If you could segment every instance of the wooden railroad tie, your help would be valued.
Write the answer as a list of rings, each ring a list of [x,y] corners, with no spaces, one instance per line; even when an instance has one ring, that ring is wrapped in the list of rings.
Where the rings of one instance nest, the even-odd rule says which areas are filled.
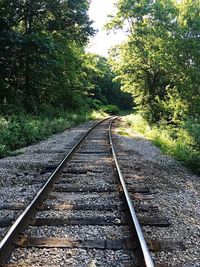
[[[44,210],[89,210],[91,211],[95,210],[106,211],[111,211],[115,210],[124,211],[125,209],[125,207],[121,205],[113,204],[67,204],[44,204],[41,209]],[[155,206],[148,204],[138,204],[140,205],[136,205],[135,209],[141,212],[150,212],[148,211],[158,212],[159,210],[157,206]],[[27,207],[25,205],[21,204],[10,204],[6,205],[0,206],[0,210],[23,210]]]
[[[127,221],[123,218],[119,218],[115,216],[100,217],[98,216],[86,217],[82,218],[74,216],[70,216],[72,217],[64,218],[35,218],[31,224],[31,225],[36,226],[49,226],[70,225],[118,225],[118,226],[127,224]],[[148,226],[166,227],[170,226],[170,222],[165,218],[159,217],[142,217],[138,216],[139,222],[144,226],[150,225]],[[0,227],[2,228],[11,226],[14,222],[16,218],[5,218],[0,220]]]
[[[99,249],[106,250],[104,249],[119,250],[133,250],[138,248],[138,242],[136,237],[124,239],[118,239],[114,240],[106,239],[86,239],[80,240],[82,239],[58,238],[53,237],[45,238],[40,238],[23,236],[20,240],[16,242],[16,245],[20,247],[29,247],[52,248],[78,248],[89,249],[87,248],[95,249]],[[159,240],[161,241],[147,239],[147,243],[150,250],[155,252],[165,250],[165,251],[180,250],[185,250],[185,247],[181,241],[173,241],[169,239],[165,240]]]

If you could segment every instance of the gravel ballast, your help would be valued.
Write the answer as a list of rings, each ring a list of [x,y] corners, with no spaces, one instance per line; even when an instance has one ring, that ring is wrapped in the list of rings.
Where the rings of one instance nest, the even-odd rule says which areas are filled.
[[[136,205],[147,204],[158,207],[159,211],[146,211],[145,214],[139,211],[140,216],[157,215],[167,218],[171,224],[170,227],[154,227],[146,226],[142,227],[146,238],[158,240],[168,239],[183,242],[185,249],[168,251],[163,251],[151,253],[157,263],[164,263],[171,267],[200,267],[200,200],[199,195],[200,183],[199,176],[193,174],[174,159],[161,153],[153,144],[137,133],[133,133],[131,138],[117,134],[119,128],[115,124],[114,142],[122,171],[124,173],[127,184],[137,188],[148,187],[153,197],[148,200],[135,199]],[[95,122],[88,122],[59,134],[54,135],[48,139],[37,144],[21,149],[21,154],[14,157],[9,157],[0,160],[0,206],[7,204],[28,204],[38,190],[48,178],[51,172],[44,172],[45,166],[57,166],[73,145]],[[108,250],[103,252],[95,249],[44,249],[32,248],[30,249],[14,250],[10,263],[18,261],[18,266],[114,266],[130,266],[134,256],[130,252]],[[25,232],[37,237],[50,236],[76,238],[116,238],[129,237],[130,233],[126,226],[74,226],[66,225],[62,227],[53,227],[43,226],[39,228],[31,227]],[[118,196],[115,192],[105,193],[93,193],[89,195],[85,192],[76,193],[58,192],[53,191],[46,203],[51,204],[66,204],[79,205],[83,203],[88,205],[92,203],[96,205],[118,205]],[[64,175],[60,180],[61,185],[68,179],[69,184],[84,185],[91,186],[98,181],[100,186],[104,186],[114,183],[112,168],[106,172],[102,167],[99,173],[94,174],[92,166],[87,165],[88,170],[87,174],[80,174],[78,179],[73,172],[85,167],[81,164],[74,168],[73,163],[70,167],[72,172]],[[96,212],[84,211],[64,211],[63,216],[75,215],[79,217],[96,215]],[[107,164],[111,161],[104,154],[94,155],[87,157],[86,161],[92,158],[95,164],[102,162]],[[2,219],[19,215],[22,210],[12,211],[0,210],[0,215]],[[56,217],[61,215],[61,211],[45,211],[44,213],[38,212],[39,217]],[[107,211],[104,216],[118,216],[117,212]],[[0,237],[4,236],[8,228],[0,228]],[[82,154],[83,160],[86,155]],[[74,166],[76,159],[74,155]],[[89,145],[86,149],[91,149]]]
[[[114,250],[107,250],[105,251],[93,249],[44,249],[40,249],[34,248],[36,249],[32,249],[32,254],[27,249],[23,249],[23,251],[16,249],[12,259],[11,263],[15,261],[15,257],[19,261],[17,266],[26,267],[34,267],[39,266],[48,267],[63,266],[86,267],[94,267],[98,266],[102,267],[106,266],[113,267],[132,267],[134,259],[133,253],[128,250],[126,254],[123,250],[112,251]]]
[[[117,189],[118,185],[112,162],[107,135],[108,122],[105,124],[101,124],[99,128],[95,129],[79,147],[68,163],[64,165],[61,173],[45,202],[44,210],[39,210],[36,215],[36,219],[33,226],[28,227],[25,232],[20,244],[27,248],[15,248],[9,258],[8,263],[15,264],[18,266],[104,266],[135,266],[137,261],[135,252],[130,250],[129,246],[126,242],[125,238],[130,238],[131,234],[125,219],[125,212],[120,207],[124,206]],[[34,164],[32,164],[33,157],[30,158],[26,165],[31,165],[31,169],[39,172],[39,177],[33,171],[30,179],[28,177],[29,172],[26,168],[22,170],[26,173],[25,184],[29,180],[31,185],[35,177],[41,186],[40,177],[46,176],[46,171],[52,171],[51,165],[55,165],[61,160],[62,148],[58,148],[61,153],[58,153],[55,145],[51,153],[51,143],[49,149],[38,145],[38,150],[30,150],[37,155],[40,154],[39,160],[35,159]],[[25,203],[27,198],[32,195],[27,185],[27,190],[17,191],[18,196],[15,197],[19,204]],[[29,243],[36,238],[40,239],[44,247],[36,248],[38,244]],[[44,150],[46,155],[44,167],[40,165]],[[49,237],[51,243],[49,249],[46,238]],[[50,154],[54,155],[51,160],[47,160]],[[32,186],[37,190],[38,182]],[[58,138],[57,142],[63,142],[62,138]],[[16,189],[20,186],[16,184],[12,190]],[[19,203],[20,196],[25,200]],[[66,238],[62,242],[58,238]],[[25,236],[30,237],[29,242]],[[3,213],[7,216],[7,210]],[[8,166],[6,161],[4,167]],[[28,243],[23,243],[26,239]],[[22,168],[25,166],[24,161]],[[53,242],[51,238],[55,238]]]
[[[7,157],[0,160],[0,207],[9,204],[13,205],[17,203],[18,204],[28,205],[35,195],[50,175],[51,171],[45,173],[42,172],[46,166],[57,166],[59,163],[86,131],[93,126],[97,122],[91,121],[67,130],[61,133],[53,135],[49,138],[36,144],[23,148],[19,150],[20,154],[14,157]],[[14,216],[12,211],[7,212],[0,209],[0,218],[3,219]],[[7,231],[7,228],[0,228],[0,236],[3,237]],[[20,215],[21,210],[14,212],[15,216]]]
[[[200,267],[200,199],[199,195],[200,183],[200,177],[194,174],[188,169],[181,165],[181,163],[169,156],[165,155],[156,147],[152,143],[136,132],[132,132],[130,137],[117,134],[120,129],[121,124],[115,123],[114,145],[116,145],[119,161],[126,178],[126,182],[137,185],[141,183],[149,188],[151,193],[153,193],[153,198],[148,201],[140,201],[136,200],[136,202],[147,203],[159,208],[158,214],[167,218],[171,223],[170,227],[163,227],[165,228],[147,226],[143,227],[145,238],[160,240],[168,239],[176,241],[182,241],[186,249],[184,250],[160,251],[162,252],[152,253],[152,257],[156,259],[156,263],[164,263],[172,267],[178,266],[183,267]],[[151,210],[148,215],[152,215]]]

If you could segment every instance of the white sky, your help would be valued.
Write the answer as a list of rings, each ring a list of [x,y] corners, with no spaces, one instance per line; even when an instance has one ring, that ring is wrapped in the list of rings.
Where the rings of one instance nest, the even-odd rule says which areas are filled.
[[[92,38],[91,39],[89,44],[86,50],[89,52],[99,54],[106,57],[108,56],[108,50],[113,46],[120,43],[124,40],[125,36],[125,34],[121,31],[116,32],[118,33],[110,33],[109,36],[105,30],[103,30],[103,27],[108,20],[107,15],[115,14],[114,13],[115,9],[114,7],[114,3],[118,0],[91,0],[91,4],[90,6],[89,13],[90,19],[94,21],[93,27],[99,30],[97,34]]]

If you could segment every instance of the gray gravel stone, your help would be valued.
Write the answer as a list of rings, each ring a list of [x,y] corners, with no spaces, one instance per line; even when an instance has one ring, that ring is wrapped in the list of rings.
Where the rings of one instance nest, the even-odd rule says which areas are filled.
[[[200,266],[200,200],[199,196],[200,182],[200,177],[194,174],[188,169],[181,165],[181,163],[169,156],[165,155],[149,141],[134,131],[131,138],[118,135],[118,128],[115,128],[115,143],[120,164],[122,165],[122,169],[128,183],[133,180],[132,184],[139,185],[141,183],[149,188],[154,194],[154,198],[150,201],[135,200],[136,203],[149,204],[159,207],[159,215],[167,217],[171,223],[171,227],[163,228],[144,226],[143,230],[146,238],[161,240],[167,238],[183,242],[187,250],[177,251],[163,251],[156,253],[151,253],[157,263],[165,263],[171,266],[187,267],[192,266],[196,267]],[[145,215],[152,215],[151,209],[150,211]]]
[[[127,226],[96,226],[88,225],[90,226],[73,225],[75,226],[55,227],[57,226],[49,227],[45,226],[41,227],[29,227],[29,228],[26,232],[29,236],[40,237],[58,237],[63,238],[86,239],[88,238],[93,239],[115,239],[116,237],[120,239],[126,238],[130,237],[130,232]]]
[[[91,121],[67,130],[62,133],[56,134],[45,140],[33,145],[20,149],[21,154],[14,157],[7,157],[0,160],[0,206],[8,204],[23,204],[27,205],[33,198],[37,192],[48,178],[51,173],[40,174],[42,169],[47,165],[58,165],[64,156],[64,154],[60,151],[67,153],[75,143],[95,122]],[[0,218],[11,217],[19,215],[21,211],[2,211],[0,213]],[[8,230],[7,228],[0,228],[0,237],[2,238]]]
[[[127,252],[120,250],[115,251],[111,250],[101,251],[103,250],[87,249],[41,249],[43,250],[37,249],[23,249],[23,254],[21,250],[17,250],[13,253],[12,262],[17,262],[18,266],[26,266],[33,267],[38,266],[49,267],[62,266],[85,267],[94,267],[98,266],[102,267],[106,266],[107,267],[129,267],[133,266],[134,255],[128,251]]]
[[[95,154],[83,155],[84,162],[80,163],[76,162],[77,156],[73,156],[72,160],[64,169],[65,172],[59,181],[60,185],[67,186],[69,182],[72,187],[84,188],[86,185],[95,187],[94,192],[90,193],[74,192],[65,192],[61,193],[54,191],[50,194],[46,202],[48,204],[83,204],[92,206],[96,204],[100,206],[116,204],[118,206],[122,204],[117,191],[111,192],[99,193],[95,192],[96,188],[103,188],[112,184],[117,185],[111,159],[108,148],[108,139],[104,137],[103,141],[96,139],[100,136],[103,136],[101,131],[96,131],[89,136],[94,144],[85,143],[81,146],[85,152],[89,151]],[[69,145],[76,139],[75,135],[76,133],[71,130],[51,138],[39,144],[23,149],[24,154],[17,156],[13,163],[9,158],[2,160],[2,167],[12,169],[13,181],[20,180],[20,185],[14,182],[15,186],[9,181],[5,180],[4,187],[9,189],[0,199],[0,203],[8,204],[9,202],[21,204],[29,202],[32,197],[42,185],[43,181],[49,177],[46,173],[42,174],[45,165],[57,165],[63,156],[63,149],[69,150]],[[16,266],[78,266],[82,267],[87,266],[134,266],[135,259],[133,253],[128,250],[82,249],[44,249],[28,248],[26,249],[15,249],[11,256],[10,263],[18,264]],[[47,210],[37,212],[36,218],[59,218],[68,219],[76,217],[82,220],[87,217],[106,219],[112,218],[117,225],[110,226],[90,225],[69,225],[51,226],[29,227],[25,232],[28,236],[37,237],[64,237],[72,239],[109,239],[116,240],[130,237],[130,232],[127,226],[120,226],[121,219],[124,219],[125,214],[116,210],[112,211],[78,210]],[[3,211],[2,216],[10,216],[12,212]],[[80,132],[83,133],[83,129],[80,126]],[[78,174],[79,171],[86,174]],[[15,215],[13,211],[11,215]],[[98,219],[94,223],[98,223]],[[5,199],[9,197],[8,201]]]

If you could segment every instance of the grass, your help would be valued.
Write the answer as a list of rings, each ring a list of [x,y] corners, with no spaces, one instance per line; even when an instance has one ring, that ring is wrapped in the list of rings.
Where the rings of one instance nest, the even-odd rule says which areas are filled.
[[[125,116],[124,119],[125,124],[131,128],[133,132],[134,131],[138,132],[148,139],[150,140],[164,152],[175,157],[177,159],[181,161],[187,166],[191,168],[194,172],[200,173],[200,124],[193,120],[189,120],[183,123],[182,126],[177,127],[170,125],[159,125],[161,126],[156,125],[150,126],[147,122],[141,115],[135,114],[130,114],[132,115]]]
[[[102,111],[92,111],[88,112],[82,111],[72,113],[56,110],[53,115],[52,111],[47,115],[34,116],[21,113],[17,115],[13,115],[2,117],[0,117],[0,158],[9,155],[15,155],[20,153],[16,150],[44,139],[55,133],[61,132],[68,128],[80,123],[86,121],[90,119],[99,119],[108,115]]]

